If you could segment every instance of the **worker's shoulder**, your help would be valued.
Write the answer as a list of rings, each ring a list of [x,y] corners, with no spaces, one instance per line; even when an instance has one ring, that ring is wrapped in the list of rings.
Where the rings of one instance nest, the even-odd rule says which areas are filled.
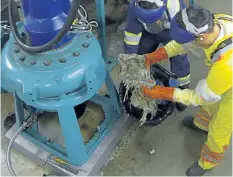
[[[223,51],[223,49],[221,49],[218,53],[220,54],[215,54],[217,55],[213,57],[212,62],[212,68],[220,68],[218,67],[222,68],[227,69],[232,71],[233,55],[233,50],[232,45],[233,47],[232,43],[229,47],[231,47],[227,50]]]
[[[215,19],[221,20],[225,20],[228,21],[233,22],[233,16],[226,14],[216,14],[214,15]]]
[[[228,65],[229,63],[232,68],[233,49],[233,33],[231,32],[227,34],[226,33],[222,40],[221,39],[217,46],[215,50],[211,55],[211,64],[226,64]]]

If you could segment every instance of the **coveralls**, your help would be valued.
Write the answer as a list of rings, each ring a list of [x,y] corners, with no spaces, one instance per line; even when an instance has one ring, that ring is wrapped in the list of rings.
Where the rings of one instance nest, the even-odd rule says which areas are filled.
[[[179,10],[186,8],[183,0],[168,0],[167,5],[167,9],[165,13],[166,19],[162,21],[164,29],[160,32],[156,32],[151,28],[147,28],[143,23],[139,21],[135,13],[135,1],[137,0],[132,0],[128,8],[127,22],[125,30],[124,45],[124,49],[125,53],[130,54],[135,53],[140,55],[152,52],[156,50],[160,43],[165,45],[172,40],[169,33],[170,23],[171,20]],[[170,60],[171,72],[178,76],[178,82],[179,86],[184,86],[185,89],[188,83],[189,85],[190,79],[190,66],[189,62],[187,58],[187,54],[171,57]]]
[[[219,161],[223,158],[225,151],[229,145],[232,132],[232,63],[233,51],[232,47],[233,31],[233,19],[231,16],[219,14],[220,15],[215,15],[215,23],[219,24],[221,28],[220,35],[212,46],[205,50],[206,57],[206,64],[210,66],[210,69],[207,78],[200,81],[197,85],[196,90],[192,91],[187,89],[181,90],[176,89],[174,93],[173,99],[178,102],[188,105],[201,106],[200,111],[195,115],[194,124],[201,129],[208,131],[208,135],[207,140],[204,145],[201,152],[201,156],[198,162],[199,166],[205,169],[210,169],[217,165]],[[172,41],[165,46],[167,52],[170,58],[176,55],[185,53],[184,47],[174,41]],[[224,44],[227,38],[228,45]],[[220,50],[215,50],[220,47]]]

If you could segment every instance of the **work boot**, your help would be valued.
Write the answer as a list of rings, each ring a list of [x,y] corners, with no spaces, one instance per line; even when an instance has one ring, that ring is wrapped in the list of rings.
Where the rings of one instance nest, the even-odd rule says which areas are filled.
[[[205,170],[201,168],[198,164],[198,162],[195,163],[188,168],[186,172],[186,175],[189,176],[201,176],[208,171],[210,170]]]
[[[181,103],[176,103],[176,107],[178,111],[182,112],[183,111],[187,108],[187,106]],[[189,87],[190,89],[189,84],[185,85],[178,87],[182,90],[185,89],[189,89]]]
[[[188,128],[191,129],[196,130],[194,131],[199,131],[199,132],[207,134],[206,133],[208,132],[201,129],[194,124],[194,117],[188,116],[189,117],[185,117],[183,120],[183,125]]]

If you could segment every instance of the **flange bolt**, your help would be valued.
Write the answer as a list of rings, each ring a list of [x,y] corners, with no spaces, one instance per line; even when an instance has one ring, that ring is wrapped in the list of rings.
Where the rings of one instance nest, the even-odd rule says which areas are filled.
[[[61,58],[59,59],[60,63],[66,63],[66,59],[65,58]]]
[[[74,51],[73,56],[79,56],[81,54],[79,52],[75,52]]]
[[[45,66],[49,66],[51,63],[51,61],[49,60],[45,60],[44,63]]]
[[[81,45],[85,48],[88,48],[89,46],[89,44],[87,43],[85,43]]]

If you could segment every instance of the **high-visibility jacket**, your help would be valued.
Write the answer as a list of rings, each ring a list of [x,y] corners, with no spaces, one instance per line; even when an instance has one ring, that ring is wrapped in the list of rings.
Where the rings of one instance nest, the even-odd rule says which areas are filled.
[[[175,101],[183,103],[187,105],[195,105],[193,106],[211,104],[221,100],[222,97],[229,97],[229,99],[232,99],[232,63],[233,51],[232,47],[233,47],[232,41],[233,35],[233,26],[232,17],[227,15],[220,14],[215,16],[215,22],[221,26],[220,34],[214,44],[207,49],[204,49],[206,56],[206,61],[205,59],[206,64],[210,66],[210,70],[206,79],[201,80],[197,85],[195,90],[184,90],[182,91],[177,89],[174,94],[174,99]],[[182,54],[186,53],[185,49],[179,44],[174,41],[170,41],[165,47],[169,57],[171,57]],[[224,41],[228,41],[228,45],[225,44]],[[215,50],[219,49],[219,45],[221,49],[217,51]]]
[[[128,8],[127,21],[126,28],[125,28],[124,47],[125,53],[129,54],[132,53],[137,53],[138,51],[138,47],[142,34],[142,30],[143,32],[144,28],[142,24],[138,19],[135,13],[135,1],[137,0],[132,0]],[[185,4],[183,0],[168,0],[167,2],[167,6],[166,15],[168,18],[168,20],[167,24],[169,25],[164,25],[165,28],[169,29],[170,27],[170,21],[175,15],[178,11],[183,9],[185,8]]]

